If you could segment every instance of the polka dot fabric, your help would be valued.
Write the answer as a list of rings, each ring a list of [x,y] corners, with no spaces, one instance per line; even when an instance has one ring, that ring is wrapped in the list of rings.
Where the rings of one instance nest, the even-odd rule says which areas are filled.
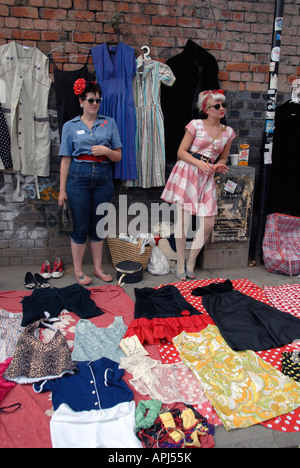
[[[247,279],[240,279],[238,280],[232,280],[233,288],[255,299],[270,305],[286,312],[300,315],[299,301],[294,297],[291,310],[289,310],[286,294],[286,291],[299,293],[299,284],[297,288],[289,288],[280,287],[266,291],[262,289]],[[213,283],[226,281],[220,277],[215,279],[202,280],[174,283],[186,300],[205,315],[209,315],[203,306],[201,297],[191,295],[191,291],[197,287],[202,287]],[[300,432],[300,407],[294,411],[261,423],[265,427],[283,432]],[[281,371],[281,356],[283,351],[291,351],[294,349],[292,344],[279,348],[256,352],[260,357],[277,369]],[[166,363],[179,362],[180,360],[179,354],[173,344],[163,339],[158,346],[162,362]],[[200,405],[197,408],[199,412],[215,425],[222,424],[210,403],[208,403],[205,407]],[[276,304],[274,304],[274,297],[276,297]]]
[[[0,102],[0,133],[1,137],[0,152],[0,158],[2,161],[4,168],[7,169],[12,168],[13,166],[11,154],[11,141],[4,114],[2,107]]]

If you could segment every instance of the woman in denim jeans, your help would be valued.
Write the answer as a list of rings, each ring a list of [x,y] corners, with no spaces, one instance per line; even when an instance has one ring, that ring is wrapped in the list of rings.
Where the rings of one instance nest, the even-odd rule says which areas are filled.
[[[60,190],[58,203],[61,207],[66,199],[70,206],[74,227],[71,236],[71,247],[75,276],[79,284],[86,286],[93,280],[83,272],[82,265],[88,237],[89,238],[94,268],[94,274],[106,282],[112,281],[112,277],[104,272],[102,266],[103,237],[97,230],[97,225],[102,216],[96,214],[99,205],[110,202],[112,198],[114,189],[112,177],[112,162],[120,161],[122,156],[120,136],[115,120],[98,114],[101,98],[101,88],[96,82],[87,82],[83,79],[78,79],[74,84],[74,91],[78,98],[84,113],[65,123],[63,127],[60,150],[61,161],[60,178]]]

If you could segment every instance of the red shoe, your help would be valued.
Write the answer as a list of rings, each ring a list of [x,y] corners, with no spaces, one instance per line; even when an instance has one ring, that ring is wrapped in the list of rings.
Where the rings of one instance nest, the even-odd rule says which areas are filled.
[[[52,272],[52,277],[54,278],[58,278],[62,277],[64,272],[63,269],[63,265],[61,260],[58,256],[55,260]]]
[[[50,264],[48,260],[44,260],[44,261],[41,268],[41,274],[43,277],[43,278],[47,279],[51,278],[51,273]]]

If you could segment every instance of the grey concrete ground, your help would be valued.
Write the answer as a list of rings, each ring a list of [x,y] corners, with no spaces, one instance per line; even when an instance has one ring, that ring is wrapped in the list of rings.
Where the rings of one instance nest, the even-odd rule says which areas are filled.
[[[216,432],[214,438],[216,448],[295,448],[300,446],[300,432],[289,433],[285,433],[265,428],[261,425],[256,425],[250,428],[227,431],[221,426],[216,427]],[[197,270],[197,279],[207,279],[220,278],[233,280],[246,278],[260,287],[266,286],[286,284],[300,284],[300,278],[291,277],[284,275],[271,273],[266,270],[264,266],[257,266],[255,267],[233,268],[227,269]],[[36,266],[31,267],[12,266],[14,267],[1,267],[0,272],[0,291],[19,290],[26,290],[24,284],[25,272],[30,271],[33,273],[40,273]],[[127,294],[134,299],[134,287],[155,287],[162,284],[172,283],[178,281],[173,273],[162,276],[155,276],[145,271],[143,277],[143,281],[133,285],[125,284],[124,289]],[[75,283],[73,271],[71,265],[65,265],[65,273],[62,278],[49,280],[52,286],[58,287],[62,287]],[[99,286],[104,284],[100,279],[92,275],[92,265],[86,265],[85,272],[93,277],[93,281],[90,286]],[[111,273],[116,278],[115,270],[111,264],[105,266],[105,270]],[[115,278],[113,284],[117,284]]]

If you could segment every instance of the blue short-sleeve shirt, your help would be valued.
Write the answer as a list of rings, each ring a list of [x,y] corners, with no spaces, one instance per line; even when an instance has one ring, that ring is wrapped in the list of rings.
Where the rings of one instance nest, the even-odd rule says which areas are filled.
[[[132,391],[123,379],[124,370],[119,368],[119,364],[111,359],[103,357],[95,361],[82,361],[77,363],[77,368],[78,372],[74,374],[66,374],[61,378],[57,378],[41,381],[33,385],[33,388],[36,393],[42,393],[48,391],[52,391],[52,402],[55,412],[63,402],[68,405],[73,411],[85,411],[105,409],[111,408],[120,403],[132,401],[134,396]]]
[[[76,159],[75,157],[83,154],[90,155],[92,154],[91,146],[98,145],[103,145],[111,149],[116,149],[122,147],[118,129],[114,119],[106,116],[99,115],[91,130],[86,125],[79,116],[67,122],[63,126],[59,156],[70,156]]]

